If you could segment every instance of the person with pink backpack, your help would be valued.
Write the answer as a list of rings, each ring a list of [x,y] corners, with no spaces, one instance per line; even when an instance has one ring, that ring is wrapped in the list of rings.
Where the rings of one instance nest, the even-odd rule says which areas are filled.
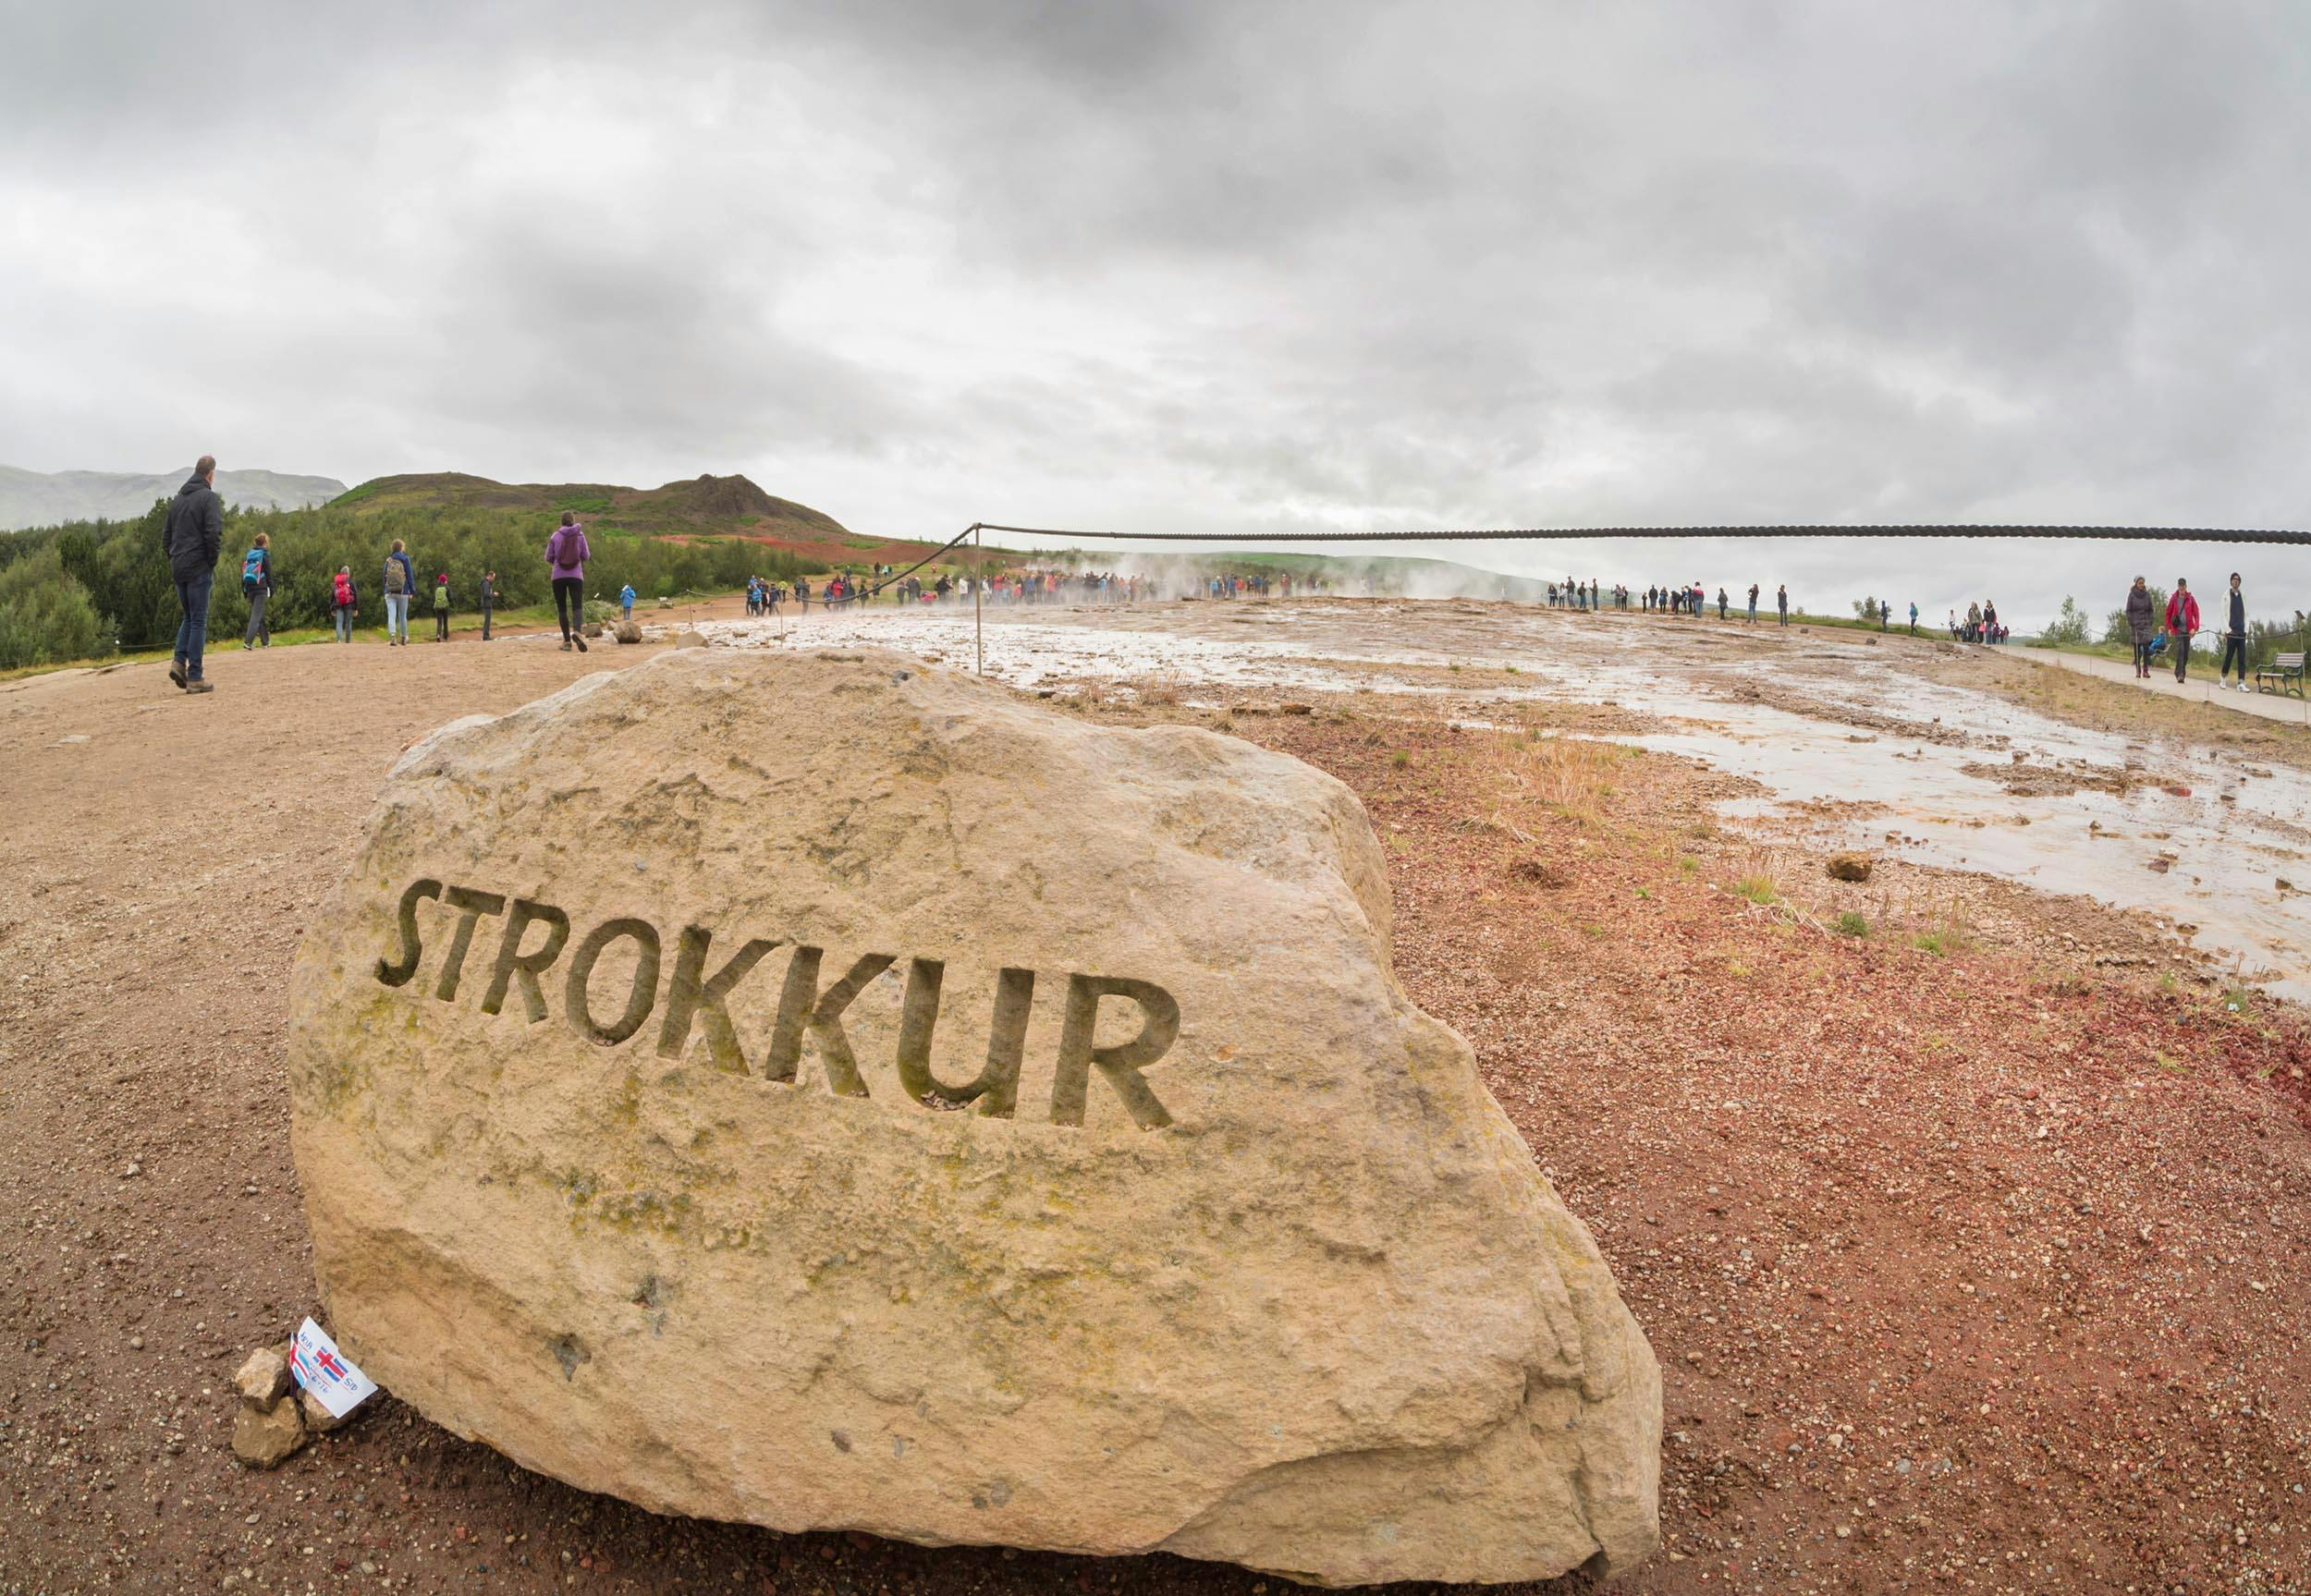
[[[562,649],[588,652],[584,637],[583,591],[584,563],[590,553],[584,535],[572,512],[563,511],[560,525],[549,540],[545,553],[549,565],[552,589],[563,639]]]
[[[349,571],[349,567],[341,565],[333,579],[331,595],[336,641],[349,644],[352,635],[352,621],[358,615],[358,591]]]

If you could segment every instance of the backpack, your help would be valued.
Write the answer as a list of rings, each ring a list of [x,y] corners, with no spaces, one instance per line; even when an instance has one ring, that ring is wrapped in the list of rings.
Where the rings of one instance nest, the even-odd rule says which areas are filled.
[[[265,565],[265,551],[252,547],[245,556],[242,576],[244,593],[253,595],[261,585]]]
[[[336,607],[350,608],[353,603],[352,585],[349,578],[345,572],[338,572],[334,579],[334,603]]]

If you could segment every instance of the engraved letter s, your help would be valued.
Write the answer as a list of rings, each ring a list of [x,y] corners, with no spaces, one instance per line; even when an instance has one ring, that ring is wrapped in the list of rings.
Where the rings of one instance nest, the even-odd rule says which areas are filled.
[[[422,958],[422,944],[417,924],[416,907],[420,899],[438,898],[443,889],[442,882],[432,879],[420,879],[410,883],[399,899],[397,914],[401,953],[398,962],[391,962],[382,957],[376,963],[376,975],[381,983],[390,988],[404,985],[414,977]]]

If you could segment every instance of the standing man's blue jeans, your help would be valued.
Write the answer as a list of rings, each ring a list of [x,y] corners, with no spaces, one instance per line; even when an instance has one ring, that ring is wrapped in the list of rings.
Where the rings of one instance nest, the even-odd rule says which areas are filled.
[[[341,643],[349,642],[351,635],[351,612],[348,607],[337,606],[335,611],[336,640]]]
[[[174,650],[174,658],[184,664],[187,680],[202,680],[202,657],[214,572],[206,570],[190,581],[177,581],[176,585],[183,614]]]
[[[407,614],[409,595],[387,593],[384,598],[387,607],[387,628],[389,640],[407,642]]]

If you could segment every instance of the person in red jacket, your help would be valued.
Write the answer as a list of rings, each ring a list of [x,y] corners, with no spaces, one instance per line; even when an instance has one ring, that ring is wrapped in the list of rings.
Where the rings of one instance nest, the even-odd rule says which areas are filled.
[[[2184,681],[2189,659],[2192,637],[2199,627],[2200,611],[2195,597],[2189,592],[2186,579],[2179,579],[2166,608],[2165,624],[2170,638],[2175,662],[2175,678],[2179,683]]]

